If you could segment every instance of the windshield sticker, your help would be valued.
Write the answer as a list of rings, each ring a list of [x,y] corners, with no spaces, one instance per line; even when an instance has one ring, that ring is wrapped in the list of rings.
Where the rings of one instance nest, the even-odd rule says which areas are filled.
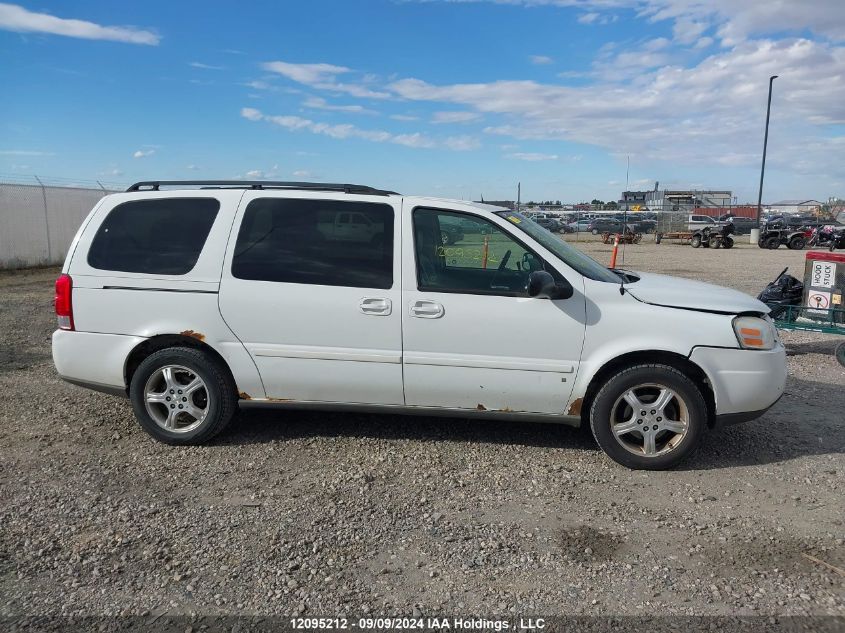
[[[514,216],[507,216],[507,219],[513,223],[515,224],[519,224],[521,221],[518,217]]]

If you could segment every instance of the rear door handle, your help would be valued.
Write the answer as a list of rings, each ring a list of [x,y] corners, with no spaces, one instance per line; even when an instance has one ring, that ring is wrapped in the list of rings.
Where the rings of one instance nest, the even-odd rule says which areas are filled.
[[[422,318],[429,318],[433,319],[442,317],[445,313],[445,310],[443,306],[437,302],[425,300],[419,300],[413,302],[410,307],[410,314],[415,317]]]
[[[390,299],[382,298],[363,298],[359,304],[359,308],[362,313],[370,315],[383,316],[391,315],[392,309],[392,303]]]

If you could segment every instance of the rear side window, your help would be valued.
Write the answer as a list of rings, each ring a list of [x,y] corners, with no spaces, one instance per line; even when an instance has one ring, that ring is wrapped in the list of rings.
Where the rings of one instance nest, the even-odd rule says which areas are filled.
[[[220,207],[219,201],[212,198],[161,198],[128,202],[119,205],[112,210],[98,229],[88,254],[88,263],[91,267],[102,270],[151,274],[185,275],[195,266]]]
[[[242,279],[305,284],[383,289],[390,289],[393,284],[393,234],[394,212],[392,206],[376,203],[274,198],[257,198],[247,205],[238,235],[232,265],[232,276]]]

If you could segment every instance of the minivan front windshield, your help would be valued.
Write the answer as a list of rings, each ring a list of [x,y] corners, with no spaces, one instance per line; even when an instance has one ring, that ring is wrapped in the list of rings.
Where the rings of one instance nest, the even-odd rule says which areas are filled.
[[[620,277],[588,256],[557,237],[549,231],[538,224],[519,213],[508,211],[502,211],[496,213],[510,222],[516,227],[530,236],[544,247],[550,251],[566,264],[584,276],[594,280],[619,284]]]

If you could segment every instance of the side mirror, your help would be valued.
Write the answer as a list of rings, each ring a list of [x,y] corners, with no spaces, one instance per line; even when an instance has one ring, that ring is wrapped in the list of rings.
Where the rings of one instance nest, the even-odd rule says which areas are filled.
[[[529,296],[534,298],[545,299],[567,299],[571,297],[574,291],[572,285],[565,281],[558,283],[550,273],[544,270],[533,271],[529,276],[527,290]]]

